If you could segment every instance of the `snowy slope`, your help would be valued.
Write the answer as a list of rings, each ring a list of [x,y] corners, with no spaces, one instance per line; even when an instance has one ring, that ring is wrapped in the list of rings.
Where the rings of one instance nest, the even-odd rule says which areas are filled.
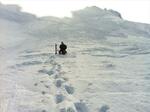
[[[22,12],[18,6],[12,5],[7,5],[0,4],[0,62],[1,60],[0,69],[0,112],[149,112],[150,110],[150,51],[150,25],[146,24],[136,23],[123,20],[121,16],[118,12],[111,10],[103,10],[94,6],[73,12],[73,17],[60,19],[55,17],[47,17],[37,18],[36,16]],[[59,43],[62,39],[68,46],[68,54],[65,56],[54,55],[54,43]]]
[[[24,27],[23,27],[24,25],[29,23],[35,20],[36,18],[35,16],[27,13],[21,12],[21,8],[15,5],[4,5],[0,3],[0,30],[1,28],[0,33],[0,47],[5,47],[14,46],[14,43],[16,46],[18,41],[19,42],[25,39],[30,36],[25,36],[28,35],[24,33],[25,31]]]
[[[112,36],[127,37],[128,35],[139,36],[149,37],[150,33],[150,28],[148,24],[143,24],[131,22],[123,20],[120,14],[119,13],[112,10],[103,10],[96,7],[87,7],[87,8],[77,11],[73,12],[73,17],[71,18],[64,18],[62,19],[50,17],[38,19],[38,20],[30,24],[29,23],[29,29],[28,30],[30,33],[31,34],[41,37],[41,36],[48,37],[60,37],[68,38],[72,37],[73,38],[84,37],[101,39],[110,36]],[[30,27],[30,26],[34,26],[32,27]]]

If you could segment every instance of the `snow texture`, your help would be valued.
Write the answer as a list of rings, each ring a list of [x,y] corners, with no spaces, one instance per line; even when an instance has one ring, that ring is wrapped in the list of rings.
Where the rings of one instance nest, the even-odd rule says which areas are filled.
[[[6,5],[0,4],[0,63],[0,112],[150,112],[150,37],[150,25],[148,24],[137,23],[123,20],[121,14],[113,10],[101,9],[95,6],[72,12],[72,18],[43,17],[39,18],[31,14],[27,13],[21,11],[21,8],[15,5]],[[56,42],[58,45],[61,40],[68,45],[68,54],[64,56],[54,54],[54,46]]]

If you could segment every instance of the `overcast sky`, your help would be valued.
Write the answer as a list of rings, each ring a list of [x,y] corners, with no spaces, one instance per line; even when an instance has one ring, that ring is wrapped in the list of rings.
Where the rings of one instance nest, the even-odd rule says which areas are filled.
[[[113,9],[121,13],[124,19],[137,22],[148,23],[150,24],[150,0],[0,0],[0,2],[4,3],[5,4],[17,4],[21,6],[23,11],[29,12],[37,15],[38,16],[56,16],[58,17],[71,16],[71,11],[81,9],[88,6],[97,6],[101,8]]]

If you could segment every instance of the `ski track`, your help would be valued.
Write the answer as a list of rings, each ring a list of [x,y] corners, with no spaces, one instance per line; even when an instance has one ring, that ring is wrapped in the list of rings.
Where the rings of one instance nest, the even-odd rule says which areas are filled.
[[[37,112],[89,112],[85,102],[79,99],[75,98],[74,94],[75,90],[73,86],[68,82],[68,78],[63,76],[63,66],[56,62],[56,56],[52,54],[46,53],[41,53],[35,54],[37,52],[25,50],[27,51],[23,52],[21,52],[19,57],[17,58],[19,61],[20,62],[15,65],[10,66],[9,68],[13,70],[13,69],[21,71],[21,72],[28,71],[29,67],[32,69],[32,72],[38,73],[38,76],[48,76],[48,80],[40,79],[37,80],[39,81],[34,81],[32,87],[36,90],[41,91],[41,95],[43,96],[43,99],[40,101],[44,103],[43,104],[46,102],[48,103],[51,99],[47,99],[48,97],[48,95],[53,96],[53,101],[51,101],[49,102],[53,102],[55,103],[54,106],[55,107],[52,111],[52,108],[51,110],[47,108],[39,109],[31,109],[31,107],[27,105],[23,105],[18,107],[17,112],[19,112],[21,109],[21,112],[34,112],[34,110]],[[47,60],[43,62],[38,58],[41,58],[43,56],[47,58]],[[15,103],[15,101],[13,101],[12,100],[10,104],[13,109],[16,105],[12,103]],[[40,66],[39,68],[34,70],[34,66]],[[107,112],[105,111],[99,111],[102,112]],[[4,110],[3,110],[3,112],[7,112]],[[2,104],[6,104],[8,103],[4,103]],[[39,77],[34,77],[37,78]],[[6,109],[5,107],[3,108]]]

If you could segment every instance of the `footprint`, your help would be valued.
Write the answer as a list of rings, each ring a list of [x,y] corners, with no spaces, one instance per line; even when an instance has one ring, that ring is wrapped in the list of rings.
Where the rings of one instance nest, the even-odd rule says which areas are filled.
[[[57,65],[56,68],[57,71],[60,71],[61,69],[61,65]]]
[[[70,108],[67,108],[67,112],[75,112],[75,111],[72,107],[68,107]]]
[[[34,86],[37,86],[38,84],[39,83],[35,83]]]
[[[69,85],[65,85],[65,90],[66,90],[68,94],[73,94],[74,92],[74,88],[73,87]]]
[[[75,110],[71,107],[67,108],[68,109],[64,108],[60,109],[60,112],[75,112]]]
[[[55,96],[55,100],[56,104],[60,103],[64,100],[64,96],[62,94],[58,94]]]
[[[50,86],[49,85],[45,85],[46,88],[50,88]]]
[[[109,111],[109,106],[108,105],[104,105],[100,108],[99,112],[107,112],[108,109]]]
[[[58,74],[55,74],[54,77],[54,79],[56,79],[60,77]]]
[[[88,86],[92,86],[94,84],[92,83],[88,83]]]
[[[44,81],[39,81],[42,83],[44,83]]]
[[[42,110],[42,112],[48,112],[46,110]]]
[[[84,104],[86,103],[84,103],[82,101],[74,103],[75,109],[76,107],[77,112],[89,112],[87,106]]]
[[[66,110],[67,109],[64,108],[60,109],[60,112],[66,112]]]
[[[42,91],[42,94],[45,95],[47,93],[44,91]]]
[[[55,83],[56,87],[58,87],[58,88],[62,86],[63,81],[60,79],[58,79],[58,81],[57,79]]]

